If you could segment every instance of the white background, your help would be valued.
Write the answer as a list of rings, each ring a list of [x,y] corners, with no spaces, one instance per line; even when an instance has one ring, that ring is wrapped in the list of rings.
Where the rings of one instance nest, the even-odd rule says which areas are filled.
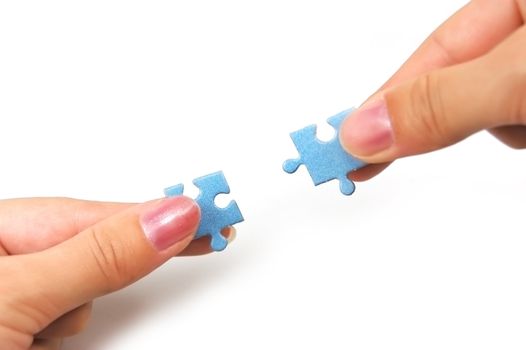
[[[95,1],[83,2],[61,1],[5,1],[0,4],[0,197],[63,196],[115,201],[142,201],[161,196],[164,187],[222,169],[246,221],[238,226],[238,238],[225,252],[197,258],[177,258],[128,289],[98,300],[86,332],[65,342],[65,349],[93,349],[202,348],[451,349],[524,349],[526,345],[526,241],[524,219],[526,153],[507,149],[484,132],[444,151],[399,161],[375,179],[358,185],[353,197],[341,196],[336,181],[314,188],[304,168],[290,176],[281,171],[282,161],[297,154],[287,133],[316,122],[326,137],[331,129],[322,122],[329,116],[361,102],[387,79],[434,28],[467,1],[283,1]]]

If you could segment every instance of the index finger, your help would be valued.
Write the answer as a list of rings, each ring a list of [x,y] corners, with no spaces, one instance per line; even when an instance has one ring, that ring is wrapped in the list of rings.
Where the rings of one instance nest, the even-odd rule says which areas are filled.
[[[33,253],[49,248],[69,239],[90,226],[134,205],[130,203],[104,202],[82,200],[69,198],[23,198],[19,199],[12,199],[0,200],[0,256],[9,255]],[[212,252],[209,238],[203,237],[192,242],[180,255],[186,256],[207,254]],[[227,227],[221,232],[229,242],[235,238],[235,230],[231,227]]]
[[[440,68],[469,61],[487,53],[500,42],[523,24],[526,16],[526,3],[516,0],[474,0],[467,4],[447,20],[430,35],[400,68],[380,89],[381,90],[416,77],[421,74]]]
[[[386,89],[436,69],[469,61],[485,54],[518,28],[523,25],[526,17],[526,3],[518,0],[475,0],[470,2],[458,11],[435,30],[381,88],[366,101],[373,99]],[[355,181],[365,181],[375,176],[386,168],[390,163],[383,164],[373,164],[360,169],[349,174],[350,178]]]

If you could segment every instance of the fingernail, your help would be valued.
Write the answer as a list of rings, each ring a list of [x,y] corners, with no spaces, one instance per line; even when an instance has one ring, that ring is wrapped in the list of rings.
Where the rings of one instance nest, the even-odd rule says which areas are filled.
[[[234,227],[230,227],[229,236],[228,234],[227,240],[229,244],[233,242],[235,239],[237,235],[237,232],[235,228]]]
[[[161,200],[154,205],[141,215],[140,220],[141,225],[146,236],[157,250],[161,251],[170,247],[189,236],[197,227],[199,221],[200,213],[199,207],[192,199],[182,196],[170,197]]]
[[[364,105],[349,116],[342,125],[340,138],[343,146],[348,152],[356,156],[370,156],[389,148],[393,143],[393,134],[391,124],[391,119],[388,113],[387,107],[384,99],[380,98]]]

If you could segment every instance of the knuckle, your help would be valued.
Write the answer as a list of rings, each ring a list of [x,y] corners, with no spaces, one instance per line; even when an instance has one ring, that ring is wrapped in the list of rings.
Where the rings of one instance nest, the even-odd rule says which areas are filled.
[[[54,313],[55,309],[52,302],[42,303],[42,300],[47,300],[45,293],[39,294],[37,299],[33,291],[34,280],[29,273],[24,262],[18,264],[9,262],[9,258],[0,258],[0,292],[0,326],[8,324],[14,325],[13,320],[18,320],[17,330],[21,332],[30,333],[43,328]]]
[[[455,64],[459,61],[455,56],[450,44],[448,46],[446,42],[448,36],[443,34],[445,32],[439,30],[434,32],[430,35],[430,39],[431,45],[434,45],[435,51],[439,56],[441,61],[444,66],[449,66]]]
[[[0,334],[1,344],[3,349],[28,349],[31,345],[33,338],[32,336],[26,333],[19,331],[11,326],[9,325],[4,325],[0,324]]]
[[[127,275],[127,270],[125,261],[125,248],[122,243],[111,239],[111,236],[102,225],[96,225],[88,229],[89,252],[91,256],[98,274],[103,280],[104,292],[109,293],[119,289],[126,284],[128,280]]]
[[[449,130],[445,116],[443,101],[440,90],[440,84],[438,75],[431,73],[420,77],[413,86],[410,92],[411,106],[411,118],[415,135],[415,139],[420,140],[426,144],[434,144],[438,145],[442,144],[444,139],[448,138]]]

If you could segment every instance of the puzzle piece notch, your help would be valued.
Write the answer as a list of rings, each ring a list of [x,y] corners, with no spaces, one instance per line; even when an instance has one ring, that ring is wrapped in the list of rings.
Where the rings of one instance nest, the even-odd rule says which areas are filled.
[[[350,109],[341,112],[327,119],[328,124],[332,126],[336,132],[335,137],[327,142],[320,141],[316,135],[316,125],[310,125],[302,129],[292,132],[290,136],[298,151],[299,157],[295,159],[290,159],[284,162],[283,166],[283,170],[288,173],[292,173],[296,172],[300,165],[305,165],[313,181],[316,186],[334,179],[338,179],[341,193],[345,195],[351,195],[355,189],[355,184],[346,176],[350,172],[356,170],[367,164],[349,155],[342,147],[339,140],[338,132],[344,120],[355,109]]]
[[[232,201],[224,208],[220,208],[215,205],[215,197],[220,194],[226,194],[230,193],[230,189],[222,171],[220,171],[194,179],[193,184],[201,191],[195,199],[201,210],[201,220],[195,236],[195,239],[208,235],[211,237],[211,248],[215,251],[220,251],[226,248],[228,241],[221,233],[221,229],[243,221],[244,219],[236,202]],[[184,184],[179,184],[168,188],[164,191],[166,196],[173,196],[182,195],[184,191]]]

